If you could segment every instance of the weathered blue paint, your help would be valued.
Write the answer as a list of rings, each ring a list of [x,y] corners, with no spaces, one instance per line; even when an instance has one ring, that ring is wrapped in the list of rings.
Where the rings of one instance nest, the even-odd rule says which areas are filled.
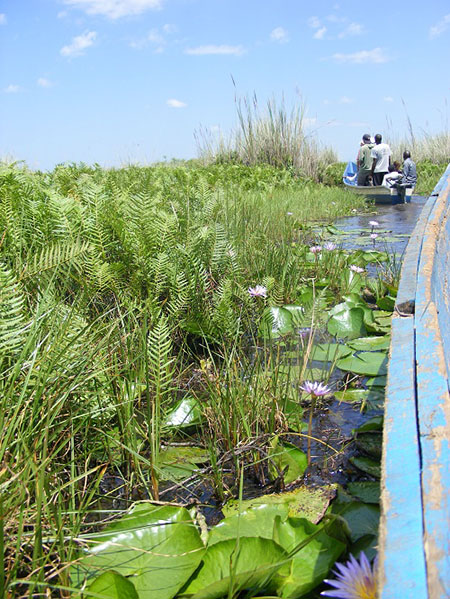
[[[382,471],[382,515],[380,527],[380,599],[448,599],[450,595],[450,467],[450,280],[450,164],[425,206],[409,243],[402,268],[401,279],[393,323],[386,400]]]

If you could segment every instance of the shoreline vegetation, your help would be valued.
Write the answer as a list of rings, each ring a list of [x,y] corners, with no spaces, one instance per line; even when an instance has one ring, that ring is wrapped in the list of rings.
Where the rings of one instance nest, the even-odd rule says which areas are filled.
[[[337,561],[363,552],[371,562],[376,554],[382,411],[390,321],[399,275],[398,259],[374,246],[379,224],[371,220],[364,249],[343,249],[343,235],[332,224],[340,216],[371,213],[371,205],[339,188],[343,168],[303,134],[301,111],[291,115],[269,103],[269,120],[263,125],[254,114],[255,104],[240,103],[240,147],[184,163],[110,169],[80,164],[59,165],[51,172],[33,172],[18,163],[0,166],[0,564],[0,597],[113,597],[147,598],[247,596],[314,597]],[[444,170],[442,155],[418,163],[420,191],[429,193]],[[336,415],[346,413],[354,426],[343,430]],[[269,140],[292,140],[270,153]],[[294,148],[302,154],[298,164],[289,152]]]

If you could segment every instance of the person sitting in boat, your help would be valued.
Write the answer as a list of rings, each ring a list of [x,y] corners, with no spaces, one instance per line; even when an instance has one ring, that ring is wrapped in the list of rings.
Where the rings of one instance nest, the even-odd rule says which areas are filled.
[[[403,158],[402,175],[398,182],[393,185],[397,188],[398,195],[401,201],[405,202],[406,189],[414,189],[417,182],[417,172],[415,163],[412,161],[410,152],[406,149],[403,153]]]
[[[363,134],[361,145],[358,153],[356,162],[358,170],[357,186],[365,186],[372,185],[371,174],[371,151],[374,145],[369,134]]]
[[[371,171],[374,186],[381,186],[385,175],[388,174],[391,161],[392,152],[388,144],[382,142],[382,138],[381,134],[375,134],[375,146],[372,148],[371,153],[372,162]]]
[[[394,161],[394,163],[389,166],[389,173],[384,176],[383,180],[382,185],[388,188],[392,188],[397,181],[402,177],[401,169],[401,165],[398,161]]]

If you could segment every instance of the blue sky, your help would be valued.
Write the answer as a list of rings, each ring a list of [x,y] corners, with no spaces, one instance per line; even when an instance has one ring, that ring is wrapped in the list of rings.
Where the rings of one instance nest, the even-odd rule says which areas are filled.
[[[0,156],[26,161],[31,168],[49,169],[61,162],[97,162],[103,166],[117,166],[130,162],[148,163],[163,159],[196,157],[198,151],[193,133],[201,128],[226,135],[236,124],[235,93],[242,97],[256,93],[261,106],[272,96],[290,106],[301,99],[306,107],[305,126],[318,141],[335,149],[342,160],[354,158],[362,134],[379,132],[394,139],[407,135],[409,118],[417,135],[448,131],[449,106],[450,6],[447,0],[412,0],[408,3],[380,0],[374,3],[357,1],[247,0],[0,0]]]

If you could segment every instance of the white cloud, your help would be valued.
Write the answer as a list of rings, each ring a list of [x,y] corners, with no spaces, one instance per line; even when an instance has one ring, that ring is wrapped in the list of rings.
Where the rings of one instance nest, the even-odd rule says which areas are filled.
[[[342,96],[339,101],[340,101],[341,104],[350,104],[354,102],[354,100],[353,99],[346,96]]]
[[[160,9],[164,0],[63,0],[66,5],[81,9],[89,15],[100,15],[105,16],[111,19],[117,19],[122,17],[138,15],[152,9]]]
[[[167,103],[167,105],[173,108],[183,108],[187,106],[187,104],[179,100],[175,99],[168,99],[166,103]]]
[[[131,41],[130,44],[131,47],[139,49],[146,47],[148,44],[152,44],[155,48],[154,53],[162,53],[167,45],[169,40],[165,37],[178,31],[176,26],[171,24],[167,24],[162,26],[162,32],[157,28],[151,29],[145,38],[140,39]]]
[[[324,36],[327,30],[327,29],[325,26],[317,30],[313,37],[315,39],[319,39],[319,40],[323,39]]]
[[[0,13],[0,25],[6,24],[7,20],[6,15],[4,13]]]
[[[335,53],[332,57],[336,62],[343,63],[352,63],[356,64],[371,63],[384,63],[389,61],[390,59],[384,52],[381,48],[376,48],[372,50],[363,50],[358,52],[347,54],[339,53]]]
[[[92,46],[98,34],[94,31],[89,31],[77,36],[72,39],[72,43],[68,45],[61,48],[60,53],[63,56],[71,57],[83,55],[85,50],[89,47]]]
[[[245,51],[244,47],[240,45],[236,46],[222,45],[205,45],[203,46],[199,46],[195,48],[187,48],[185,51],[186,54],[193,55],[233,55],[237,56],[242,55]]]
[[[429,34],[430,38],[434,38],[439,36],[443,33],[449,28],[450,24],[450,14],[447,14],[437,24],[431,27],[430,26]]]
[[[287,31],[282,27],[275,27],[270,34],[270,39],[277,42],[281,43],[285,43],[289,41],[289,37]]]
[[[313,16],[308,19],[308,24],[310,28],[316,29],[320,28],[321,24],[320,20],[315,16]]]
[[[19,85],[13,84],[9,84],[4,90],[5,93],[18,93],[20,90],[21,89]]]
[[[48,88],[52,87],[53,85],[53,83],[49,80],[47,78],[41,77],[37,79],[37,84],[39,87]]]
[[[172,34],[177,32],[178,31],[178,27],[176,25],[172,24],[164,24],[162,28],[164,33],[168,34]]]
[[[364,29],[362,25],[357,23],[352,22],[347,26],[345,30],[341,32],[338,36],[341,39],[346,37],[362,35],[364,31]]]
[[[387,96],[383,98],[384,102],[389,102],[387,103],[394,102],[394,98],[390,96]]]

